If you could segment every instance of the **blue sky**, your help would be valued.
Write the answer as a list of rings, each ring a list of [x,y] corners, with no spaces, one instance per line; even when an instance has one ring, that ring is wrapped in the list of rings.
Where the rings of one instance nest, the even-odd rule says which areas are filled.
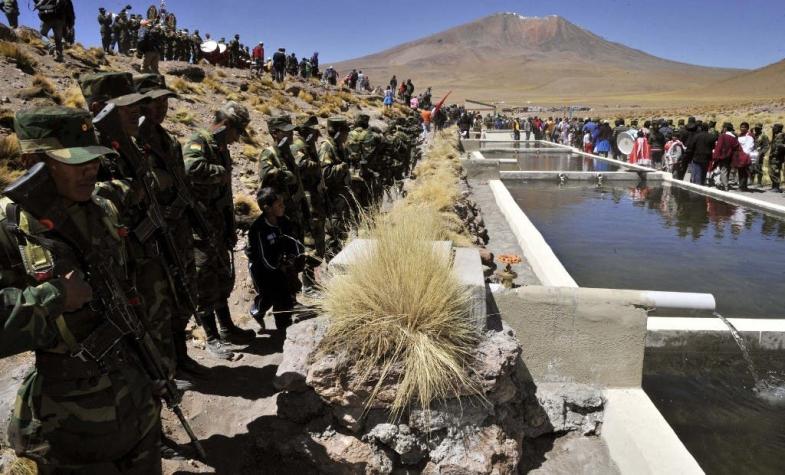
[[[748,68],[760,67],[785,58],[785,11],[780,0],[722,0],[718,1],[660,0],[645,2],[638,0],[456,0],[437,2],[418,0],[392,0],[381,2],[370,0],[274,0],[167,0],[168,7],[177,14],[179,25],[229,38],[238,32],[247,45],[263,40],[268,48],[282,46],[303,56],[319,50],[323,63],[352,58],[372,53],[498,12],[514,12],[529,16],[559,15],[603,37],[665,58],[703,65]],[[95,17],[99,6],[115,11],[130,3],[136,12],[144,12],[152,1],[74,0],[77,16],[77,40],[94,46],[100,43]],[[27,9],[27,0],[20,0],[21,23],[37,26],[37,17]]]

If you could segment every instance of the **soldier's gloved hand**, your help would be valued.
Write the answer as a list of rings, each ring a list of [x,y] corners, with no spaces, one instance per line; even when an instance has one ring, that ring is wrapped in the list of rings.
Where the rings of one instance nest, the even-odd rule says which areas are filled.
[[[82,278],[81,274],[75,271],[72,271],[59,279],[63,286],[65,297],[64,309],[67,313],[81,308],[93,298],[92,290],[89,284]]]

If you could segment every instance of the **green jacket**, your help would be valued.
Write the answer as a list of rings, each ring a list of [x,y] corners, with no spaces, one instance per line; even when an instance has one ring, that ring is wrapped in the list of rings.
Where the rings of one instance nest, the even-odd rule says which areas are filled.
[[[6,225],[13,210],[10,199],[4,198],[0,201],[0,293],[3,303],[0,307],[0,357],[35,350],[36,368],[25,378],[18,392],[14,413],[9,428],[9,438],[17,453],[46,461],[54,465],[93,464],[116,460],[136,446],[143,436],[159,425],[160,404],[152,392],[152,385],[128,341],[122,340],[113,346],[112,357],[107,358],[103,368],[88,358],[85,362],[73,355],[82,341],[92,334],[106,319],[105,315],[87,305],[76,311],[64,313],[63,287],[56,278],[72,270],[85,273],[81,258],[59,233],[51,231],[23,210],[17,214],[21,234],[13,233]],[[88,235],[90,247],[101,250],[101,261],[108,262],[127,285],[131,285],[124,276],[129,276],[116,214],[110,203],[96,196],[92,202],[70,206],[68,212],[83,241]],[[39,237],[51,240],[55,245],[44,247],[36,243]],[[105,283],[87,280],[95,289]]]
[[[231,182],[232,165],[230,153],[227,146],[220,136],[216,136],[205,130],[199,130],[191,136],[187,143],[182,147],[186,173],[191,183],[194,196],[203,206],[206,211],[205,216],[214,227],[214,231],[217,237],[222,236],[230,242],[235,242],[235,235],[234,209]]]

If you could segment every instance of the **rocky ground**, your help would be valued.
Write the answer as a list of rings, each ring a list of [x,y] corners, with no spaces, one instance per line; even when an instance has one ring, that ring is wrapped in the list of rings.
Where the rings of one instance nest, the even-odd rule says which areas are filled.
[[[490,325],[477,352],[477,370],[487,401],[461,397],[448,401],[425,418],[422,412],[410,411],[402,419],[393,421],[383,404],[364,415],[361,402],[364,390],[338,378],[334,360],[311,361],[312,353],[327,323],[322,319],[303,322],[291,328],[285,344],[269,330],[262,330],[247,315],[253,293],[240,238],[236,254],[236,286],[229,303],[236,322],[260,332],[251,345],[235,347],[236,357],[231,361],[218,360],[205,351],[200,329],[192,330],[188,352],[209,370],[183,398],[182,408],[208,453],[208,460],[164,461],[164,473],[514,473],[548,467],[548,452],[569,452],[578,446],[596,448],[604,402],[595,389],[567,387],[537,388],[528,378],[514,334],[497,319]],[[352,116],[362,110],[372,116],[372,124],[383,127],[379,98],[326,89],[314,82],[288,81],[284,87],[250,77],[246,71],[201,65],[196,70],[181,62],[161,63],[169,84],[181,94],[170,102],[170,114],[165,126],[182,141],[194,127],[209,125],[213,111],[228,99],[247,104],[251,113],[251,138],[231,147],[234,164],[233,179],[240,225],[247,225],[253,214],[252,195],[258,186],[256,155],[269,143],[265,119],[275,113],[315,112],[322,120],[333,114]],[[99,50],[77,47],[67,50],[65,64],[54,63],[33,31],[0,29],[0,53],[8,51],[7,44],[16,47],[16,56],[0,54],[0,116],[0,138],[11,134],[9,118],[19,109],[56,103],[83,107],[76,79],[79,74],[100,70],[135,71],[141,60],[124,57],[104,57]],[[16,389],[32,363],[31,353],[0,360],[0,429],[3,433]],[[476,246],[493,242],[468,183],[463,182],[463,192],[454,210]],[[188,440],[173,414],[164,410],[164,431],[181,444]],[[482,254],[487,276],[493,272],[493,254],[485,249]],[[0,452],[0,473],[12,457],[7,449]],[[271,317],[267,317],[267,328],[275,328]]]

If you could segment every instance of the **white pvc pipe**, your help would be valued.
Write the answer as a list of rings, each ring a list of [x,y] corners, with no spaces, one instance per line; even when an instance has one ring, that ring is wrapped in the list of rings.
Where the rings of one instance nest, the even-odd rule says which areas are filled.
[[[657,309],[682,310],[690,310],[712,312],[716,309],[716,302],[713,294],[703,293],[669,292],[658,291],[641,291],[644,298],[652,301]]]

